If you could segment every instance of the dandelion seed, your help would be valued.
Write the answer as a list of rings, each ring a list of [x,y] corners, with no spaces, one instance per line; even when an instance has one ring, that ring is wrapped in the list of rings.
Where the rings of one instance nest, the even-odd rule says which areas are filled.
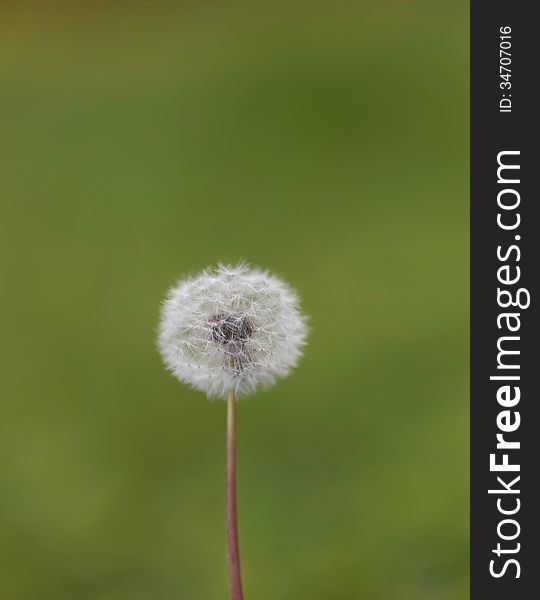
[[[158,343],[165,364],[178,379],[204,392],[210,397],[226,397],[231,390],[240,396],[252,393],[259,387],[268,387],[279,377],[285,376],[296,365],[306,338],[306,323],[299,311],[297,296],[288,285],[264,271],[253,269],[244,264],[236,266],[221,266],[206,270],[196,277],[183,280],[171,289],[163,305]]]

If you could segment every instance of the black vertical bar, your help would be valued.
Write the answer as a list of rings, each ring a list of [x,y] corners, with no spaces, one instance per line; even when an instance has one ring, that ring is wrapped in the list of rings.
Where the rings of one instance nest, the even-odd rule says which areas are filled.
[[[537,306],[540,302],[538,291],[540,246],[539,191],[534,188],[540,168],[538,148],[538,84],[539,34],[535,2],[490,0],[471,0],[471,600],[531,600],[540,596],[540,542],[538,514],[540,510],[540,397],[536,379],[540,374],[540,336]],[[498,289],[506,291],[525,306],[527,294],[517,292],[521,288],[530,292],[530,307],[502,307],[509,296],[498,297]],[[510,465],[519,466],[519,471],[490,470],[490,454],[497,465],[503,464],[505,453]],[[519,448],[497,448],[497,433],[506,441],[519,441]],[[519,165],[519,169],[503,169],[498,180],[498,157],[504,164]],[[505,490],[498,477],[509,486],[516,477],[521,478],[505,493],[489,493],[489,490]],[[508,385],[511,397],[500,391],[502,403],[498,401],[497,392]],[[516,351],[520,354],[499,354],[498,341],[503,349]],[[520,218],[519,226],[505,230],[497,222],[498,214],[503,225],[512,227]],[[498,200],[507,207],[519,199],[519,205],[512,210],[498,205]],[[516,278],[519,266],[520,280],[514,284],[502,283]],[[513,380],[489,379],[493,377],[520,377]],[[517,318],[500,317],[513,312]],[[517,327],[519,321],[519,330],[509,331],[508,326]],[[521,399],[513,407],[518,391]],[[500,341],[506,336],[518,338]],[[516,510],[515,514],[502,514]]]

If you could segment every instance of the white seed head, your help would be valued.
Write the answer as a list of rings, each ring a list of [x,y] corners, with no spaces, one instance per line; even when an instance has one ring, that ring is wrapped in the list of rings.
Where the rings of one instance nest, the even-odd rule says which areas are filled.
[[[207,269],[195,277],[181,280],[169,292],[162,306],[158,345],[165,365],[180,380],[204,392],[210,397],[225,397],[231,390],[240,395],[252,393],[258,387],[269,387],[279,377],[286,376],[297,363],[307,336],[306,320],[299,311],[298,296],[286,283],[264,271],[253,269],[242,263],[236,266],[219,265],[215,268]]]

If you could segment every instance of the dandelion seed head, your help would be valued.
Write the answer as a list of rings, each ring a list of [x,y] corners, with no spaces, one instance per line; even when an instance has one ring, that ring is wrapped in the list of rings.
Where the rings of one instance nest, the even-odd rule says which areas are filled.
[[[170,290],[162,306],[158,340],[158,346],[165,364],[175,377],[212,397],[226,397],[231,390],[242,396],[252,393],[259,387],[269,387],[277,378],[286,376],[299,360],[307,335],[306,318],[300,313],[298,296],[286,283],[265,271],[254,269],[242,263],[234,266],[222,265],[205,270],[197,276],[181,280]]]

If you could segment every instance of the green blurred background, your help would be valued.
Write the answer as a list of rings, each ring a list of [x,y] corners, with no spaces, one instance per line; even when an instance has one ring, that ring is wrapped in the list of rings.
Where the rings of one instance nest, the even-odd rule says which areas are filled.
[[[225,600],[227,596],[224,509],[224,403],[212,402],[176,382],[163,368],[154,345],[159,306],[168,287],[180,276],[221,260],[243,258],[281,274],[299,290],[313,326],[306,355],[293,377],[241,404],[239,412],[239,511],[245,588],[247,600],[454,600],[468,597],[468,6],[464,1],[387,1],[324,3],[183,2],[123,3],[2,3],[0,11],[1,366],[0,479],[0,598],[9,600]]]

